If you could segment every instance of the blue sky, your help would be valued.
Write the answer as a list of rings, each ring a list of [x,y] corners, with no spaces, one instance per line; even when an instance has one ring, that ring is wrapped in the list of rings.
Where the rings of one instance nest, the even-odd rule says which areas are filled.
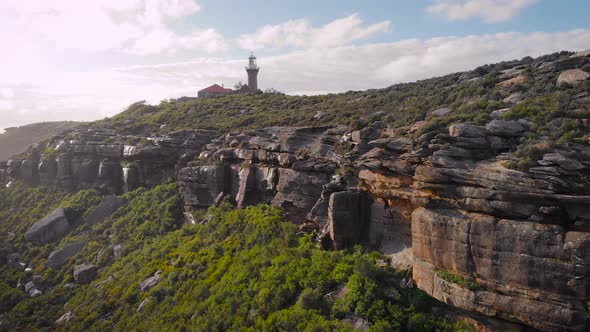
[[[259,85],[262,89],[275,88],[290,94],[313,94],[385,87],[400,82],[412,81],[470,69],[483,64],[566,50],[577,51],[590,49],[590,0],[318,0],[314,1],[224,0],[62,0],[42,1],[0,0],[0,38],[6,46],[0,54],[0,128],[40,121],[59,120],[93,120],[118,113],[128,104],[140,100],[156,103],[165,98],[196,95],[196,91],[213,83],[231,85],[246,78],[244,67],[250,50],[254,50],[259,58]]]
[[[267,1],[262,0],[242,1],[233,1],[230,5],[224,1],[206,0],[200,2],[204,11],[188,19],[186,24],[203,27],[218,25],[220,30],[224,35],[236,37],[259,26],[262,21],[266,24],[278,24],[290,19],[307,18],[315,25],[321,25],[342,17],[357,13],[367,22],[376,22],[390,19],[395,29],[370,39],[375,42],[385,42],[394,40],[416,38],[428,38],[453,35],[458,36],[473,34],[483,34],[508,31],[530,32],[537,31],[561,31],[590,26],[590,0],[549,0],[535,2],[518,13],[511,19],[493,24],[485,23],[478,17],[455,21],[450,21],[439,15],[434,15],[424,11],[433,1],[421,0],[335,0]],[[219,18],[229,22],[240,22],[237,24],[219,24]],[[228,6],[233,9],[228,11]]]

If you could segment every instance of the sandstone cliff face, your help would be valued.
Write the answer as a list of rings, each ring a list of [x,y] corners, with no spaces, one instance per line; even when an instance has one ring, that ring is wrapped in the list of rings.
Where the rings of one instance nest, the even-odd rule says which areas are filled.
[[[230,135],[207,146],[207,150],[201,154],[202,163],[211,157],[217,166],[193,166],[181,170],[179,174],[195,174],[178,178],[186,203],[195,207],[211,205],[219,195],[233,195],[241,206],[263,202],[282,206],[293,221],[319,230],[322,244],[338,249],[358,243],[368,243],[391,255],[394,266],[411,268],[417,286],[441,301],[486,315],[518,322],[543,330],[585,330],[589,271],[587,256],[590,246],[589,217],[582,207],[590,202],[590,197],[577,195],[580,177],[588,171],[585,164],[561,156],[547,155],[539,162],[544,165],[525,173],[504,168],[505,152],[512,142],[528,129],[517,121],[495,121],[486,126],[456,125],[449,127],[448,132],[428,139],[388,138],[366,141],[386,132],[377,128],[367,128],[374,136],[355,133],[349,135],[342,129],[327,129],[315,132],[311,128],[285,129],[291,134],[280,137],[269,133],[278,130],[259,131],[255,137],[244,134]],[[332,153],[324,153],[323,144],[343,143],[349,137],[357,138],[352,144],[354,150],[367,152],[358,158],[348,158]],[[444,271],[479,285],[478,289],[472,290],[439,277],[438,271]],[[287,145],[292,135],[308,134],[303,141],[321,143],[299,146]],[[260,137],[269,137],[262,145]],[[348,166],[353,174],[345,175]]]
[[[216,132],[203,130],[190,130],[170,133],[164,137],[138,137],[118,135],[109,130],[87,130],[75,130],[60,136],[53,137],[48,144],[50,152],[44,155],[34,149],[26,160],[12,160],[0,165],[0,178],[6,183],[13,178],[17,178],[31,185],[56,185],[73,191],[90,188],[98,188],[111,193],[120,193],[144,186],[152,186],[163,182],[170,178],[175,178],[178,168],[197,155],[204,144],[208,143]]]
[[[585,195],[590,165],[561,150],[544,153],[526,173],[505,167],[514,157],[511,152],[534,125],[526,119],[506,121],[498,109],[486,125],[453,124],[444,129],[419,136],[410,134],[423,124],[417,123],[408,128],[410,135],[400,135],[377,122],[361,130],[349,131],[347,127],[275,127],[227,134],[219,137],[212,131],[192,130],[171,133],[164,137],[140,137],[120,136],[108,130],[75,131],[53,139],[50,144],[56,153],[44,156],[34,152],[27,160],[13,160],[0,164],[0,181],[6,183],[17,178],[30,184],[57,185],[74,190],[93,187],[116,193],[156,184],[172,177],[178,182],[185,206],[187,219],[191,223],[191,211],[217,204],[226,196],[231,196],[239,207],[262,203],[281,206],[291,221],[301,225],[301,230],[316,230],[319,242],[327,249],[341,249],[360,243],[375,247],[389,256],[394,267],[411,270],[417,286],[435,298],[452,306],[530,326],[543,331],[583,331],[587,328],[586,309],[590,282],[590,197]],[[551,75],[585,65],[588,59],[546,62],[535,69],[541,75]],[[518,102],[520,96],[511,94],[508,102]],[[515,67],[511,71],[515,77],[523,70]],[[444,116],[448,113],[439,112],[431,116]],[[584,130],[590,129],[586,120]]]
[[[213,205],[230,194],[241,207],[261,203],[268,203],[283,207],[289,219],[302,225],[302,229],[316,229],[325,248],[341,249],[359,243],[371,244],[390,256],[396,268],[411,269],[417,286],[442,302],[486,315],[522,323],[544,331],[584,330],[586,325],[586,300],[588,296],[590,234],[588,230],[590,197],[576,195],[579,176],[587,173],[587,165],[561,156],[545,156],[541,166],[526,173],[505,168],[503,151],[515,136],[507,136],[507,128],[521,128],[513,122],[486,126],[454,125],[447,132],[428,139],[388,138],[367,141],[387,133],[378,127],[365,129],[374,134],[349,133],[343,128],[271,128],[254,132],[232,134],[216,139],[198,137],[196,142],[166,146],[161,143],[146,148],[120,144],[91,144],[87,141],[67,142],[57,141],[57,149],[66,154],[53,159],[11,161],[5,164],[4,177],[19,178],[32,184],[57,184],[73,190],[97,186],[112,192],[121,192],[163,181],[167,177],[176,177],[188,211]],[[444,279],[438,271],[445,271],[481,286],[474,290]],[[335,154],[334,144],[350,144],[353,151],[367,152],[356,157]],[[186,154],[191,154],[196,161],[185,163]]]

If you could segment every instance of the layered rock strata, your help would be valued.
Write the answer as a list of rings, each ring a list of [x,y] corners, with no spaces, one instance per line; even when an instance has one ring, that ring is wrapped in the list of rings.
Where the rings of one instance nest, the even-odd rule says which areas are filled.
[[[6,183],[16,178],[30,184],[58,185],[68,189],[99,188],[106,192],[119,193],[160,183],[168,178],[176,178],[184,201],[187,220],[191,221],[192,211],[220,203],[228,195],[240,206],[267,203],[282,207],[289,219],[301,225],[301,230],[316,231],[321,244],[327,249],[341,249],[360,243],[375,247],[390,257],[394,268],[412,270],[414,283],[431,296],[452,306],[548,331],[584,331],[587,327],[586,304],[590,296],[590,196],[586,196],[590,174],[590,164],[565,149],[544,153],[526,173],[506,167],[515,161],[512,152],[534,126],[530,119],[504,120],[509,109],[499,109],[489,114],[491,120],[481,126],[459,123],[420,135],[415,133],[427,123],[421,120],[408,127],[406,132],[392,131],[379,123],[353,132],[346,127],[275,127],[227,134],[217,138],[215,132],[200,130],[175,132],[163,137],[123,137],[107,130],[74,131],[49,142],[54,153],[42,154],[34,151],[25,159],[0,163],[0,181]],[[590,61],[587,56],[549,59],[530,68],[537,79],[550,78],[557,85],[557,75],[569,70],[579,70]],[[59,215],[39,223],[28,238],[43,244],[64,230]],[[505,90],[505,103],[518,103],[527,96],[512,90],[519,82],[498,85]],[[521,75],[528,64],[522,61],[501,72],[505,82]],[[546,126],[558,128],[576,120],[588,132],[588,120],[563,117],[554,119]],[[109,213],[120,203],[111,199],[96,211],[96,220]],[[583,93],[569,104],[570,112],[561,112],[566,116],[584,105],[587,95]],[[461,77],[466,80],[483,79],[476,70]],[[427,116],[446,116],[454,111],[439,110]]]

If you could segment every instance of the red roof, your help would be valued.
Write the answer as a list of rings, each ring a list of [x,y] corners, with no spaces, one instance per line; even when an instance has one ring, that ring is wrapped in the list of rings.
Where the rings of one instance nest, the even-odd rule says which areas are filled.
[[[201,90],[199,92],[219,93],[228,93],[234,91],[231,89],[227,89],[223,87],[218,85],[219,84],[215,84],[211,86]]]

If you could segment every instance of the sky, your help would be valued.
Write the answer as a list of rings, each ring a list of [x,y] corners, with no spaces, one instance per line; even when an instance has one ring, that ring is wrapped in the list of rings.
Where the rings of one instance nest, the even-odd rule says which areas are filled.
[[[239,81],[247,81],[245,69],[250,52],[255,52],[260,67],[259,84],[260,89],[273,88],[289,94],[316,94],[371,89],[472,69],[480,65],[565,50],[576,51],[590,49],[590,0],[301,0],[295,1],[243,0],[0,0],[0,129],[36,122],[65,120],[92,121],[117,114],[131,103],[142,100],[154,104],[163,99],[197,95],[197,91],[214,83],[232,86]]]

